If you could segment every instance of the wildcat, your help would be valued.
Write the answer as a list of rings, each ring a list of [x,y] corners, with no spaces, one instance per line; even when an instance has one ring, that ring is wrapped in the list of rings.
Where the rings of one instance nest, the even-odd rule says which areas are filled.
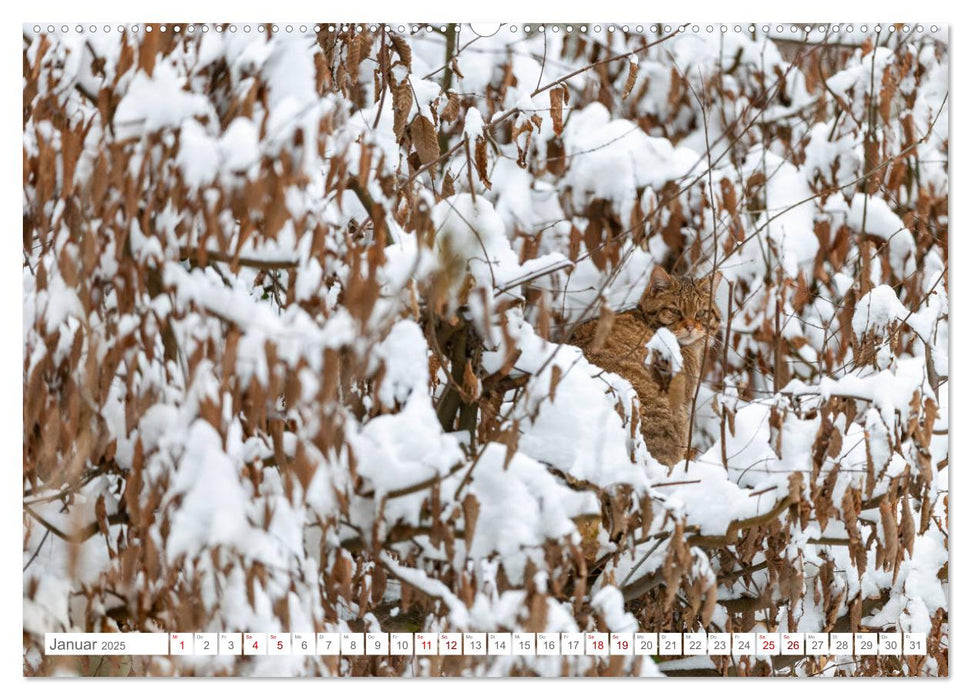
[[[577,327],[570,342],[581,348],[590,362],[629,381],[640,399],[640,427],[646,444],[652,455],[663,464],[671,466],[684,459],[689,443],[690,414],[701,368],[706,336],[710,345],[721,324],[721,315],[713,300],[713,293],[722,278],[719,272],[701,279],[672,276],[659,267],[655,267],[647,287],[636,308],[614,316],[612,327],[597,320],[587,322]],[[646,345],[661,327],[669,329],[679,343],[683,362],[681,370],[672,376],[646,364],[648,352]]]

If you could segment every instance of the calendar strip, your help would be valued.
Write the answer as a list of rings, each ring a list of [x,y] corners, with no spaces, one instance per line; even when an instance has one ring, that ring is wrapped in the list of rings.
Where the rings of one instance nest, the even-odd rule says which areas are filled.
[[[704,656],[925,656],[927,652],[926,634],[906,632],[814,633],[765,632],[753,633],[609,633],[595,632],[579,633],[475,632],[415,633],[379,632],[357,633],[184,633],[46,633],[45,654],[50,655],[104,656],[254,656],[267,655],[368,656],[618,656],[637,655],[657,657]]]

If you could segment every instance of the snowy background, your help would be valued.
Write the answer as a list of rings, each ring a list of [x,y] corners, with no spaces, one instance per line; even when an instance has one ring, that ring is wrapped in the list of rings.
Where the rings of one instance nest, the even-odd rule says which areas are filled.
[[[23,27],[24,668],[27,674],[368,675],[947,675],[948,61],[946,32],[887,25],[851,33],[835,27],[704,27],[508,26],[486,39],[463,27],[324,25],[141,25],[122,32]],[[48,631],[372,631],[914,631],[928,634],[928,657],[746,658],[443,657],[422,659],[263,657],[59,659],[40,655]],[[723,273],[717,295],[726,326],[709,353],[694,413],[691,459],[671,470],[652,459],[637,429],[637,396],[627,381],[590,364],[568,340],[576,323],[625,311],[637,301],[655,264],[680,274]]]

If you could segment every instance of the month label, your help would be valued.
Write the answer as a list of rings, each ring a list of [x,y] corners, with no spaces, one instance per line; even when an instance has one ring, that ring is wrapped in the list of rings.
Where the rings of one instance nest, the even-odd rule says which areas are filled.
[[[44,637],[44,646],[43,651],[45,655],[96,656],[165,656],[175,652],[170,651],[171,634],[165,633],[91,633],[69,632],[45,632]],[[180,634],[178,640],[183,647],[177,651],[184,654],[184,640]]]

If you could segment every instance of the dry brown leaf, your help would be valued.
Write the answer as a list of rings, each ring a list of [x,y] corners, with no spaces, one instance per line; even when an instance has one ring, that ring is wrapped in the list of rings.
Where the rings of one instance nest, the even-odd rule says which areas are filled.
[[[597,352],[601,350],[613,327],[616,314],[607,304],[602,304],[600,314],[595,330],[594,337],[591,346],[591,350]]]
[[[346,40],[345,69],[353,81],[357,79],[357,73],[362,57],[361,53],[363,45],[359,39],[364,35],[356,35]]]
[[[503,470],[507,470],[513,458],[518,450],[519,430],[519,422],[514,420],[511,426],[507,429],[501,432],[497,437],[496,441],[506,446],[507,448],[504,460]]]
[[[487,141],[481,136],[476,139],[475,150],[475,166],[477,174],[480,180],[487,189],[491,189],[491,184],[488,174]]]
[[[412,64],[412,51],[406,40],[401,36],[393,32],[388,35],[392,44],[406,68],[410,71]]]
[[[897,89],[897,81],[892,66],[888,65],[885,69],[882,78],[882,83],[879,96],[879,112],[885,124],[890,125],[892,101]]]
[[[596,200],[588,209],[588,224],[583,233],[583,240],[591,259],[598,270],[605,270],[607,263],[607,258],[603,248],[603,236],[604,232],[603,217],[603,204],[601,200]]]
[[[480,396],[481,392],[481,384],[475,373],[471,362],[466,362],[463,371],[463,391],[474,400]]]
[[[454,178],[450,172],[446,172],[442,185],[440,196],[443,198],[447,198],[455,194]]]
[[[460,69],[457,56],[453,56],[450,62],[450,66],[453,72],[458,78],[462,79],[465,77]]]
[[[629,63],[629,68],[625,85],[622,96],[622,99],[626,99],[632,91],[635,85],[638,73],[638,64],[636,61],[636,57],[632,57]]]
[[[410,135],[419,159],[422,165],[426,165],[435,161],[440,157],[440,150],[437,131],[431,121],[423,115],[418,114],[412,122],[410,128]]]
[[[728,178],[724,178],[720,181],[720,185],[722,196],[722,206],[733,217],[738,214],[738,205],[737,198],[734,186]]]
[[[802,490],[804,478],[802,472],[793,472],[788,479],[788,495],[789,501],[793,504],[798,504],[802,499]]]
[[[399,144],[402,139],[413,102],[412,92],[408,82],[405,81],[394,87],[393,107],[394,119],[394,132]]]
[[[680,101],[682,97],[684,85],[681,76],[676,68],[672,67],[670,73],[670,84],[667,99],[667,103],[670,108],[675,107]]]
[[[704,627],[708,626],[717,608],[718,599],[717,595],[718,591],[718,585],[711,585],[707,590],[705,596],[704,605],[701,611],[701,622]]]
[[[913,551],[915,536],[915,522],[908,497],[901,500],[901,520],[899,529],[900,541],[907,552],[912,555]]]
[[[462,502],[462,507],[464,519],[464,538],[467,549],[471,546],[480,509],[479,501],[471,494],[467,494]]]
[[[898,539],[899,535],[897,522],[894,513],[893,505],[889,499],[884,499],[881,503],[879,508],[884,536],[884,546],[883,569],[892,569],[897,562]]]
[[[562,134],[564,124],[563,119],[563,98],[564,92],[562,88],[558,87],[550,91],[551,116],[554,133],[558,136]]]
[[[551,374],[549,396],[551,402],[555,402],[556,392],[558,385],[563,373],[562,368],[558,365],[554,365],[551,369]]]
[[[455,92],[449,91],[447,94],[447,103],[441,114],[441,119],[444,121],[453,121],[458,118],[459,110],[459,99]]]

